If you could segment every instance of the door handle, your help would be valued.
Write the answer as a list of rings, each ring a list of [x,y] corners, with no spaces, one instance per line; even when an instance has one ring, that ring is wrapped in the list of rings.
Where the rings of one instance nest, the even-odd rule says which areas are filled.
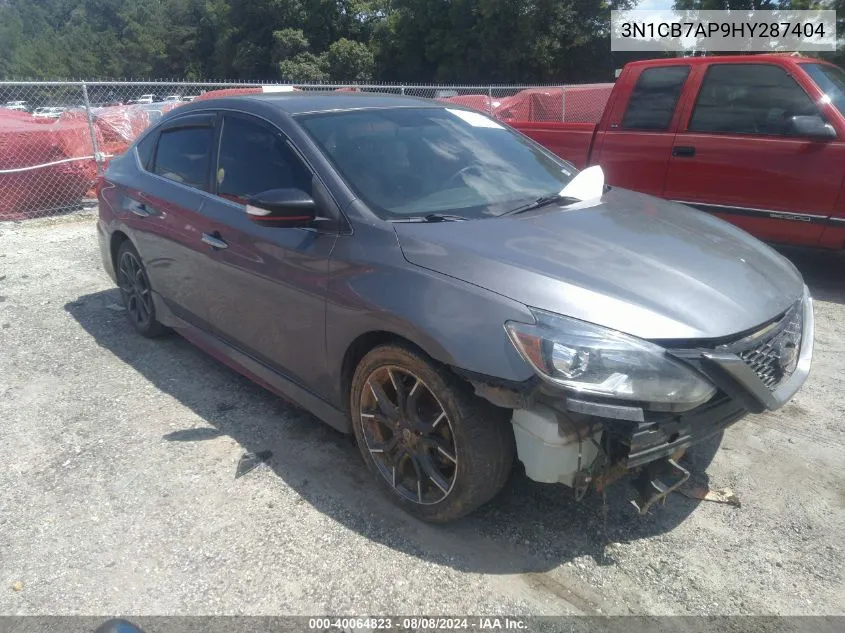
[[[211,234],[202,233],[201,241],[215,249],[224,249],[228,248],[228,244],[220,238],[219,232],[215,232]]]
[[[691,157],[695,156],[696,152],[696,148],[692,146],[674,146],[672,150],[672,155],[678,157]]]
[[[131,200],[128,205],[129,210],[134,214],[140,217],[148,217],[150,214],[145,204],[137,201]]]

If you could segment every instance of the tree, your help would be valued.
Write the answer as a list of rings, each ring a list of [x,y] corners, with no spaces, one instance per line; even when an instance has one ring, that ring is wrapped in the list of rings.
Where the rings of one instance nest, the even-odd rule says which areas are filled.
[[[87,78],[143,78],[320,81],[380,81],[480,83],[563,83],[612,80],[613,71],[632,56],[609,52],[609,11],[633,7],[635,0],[0,0],[0,77],[44,79]],[[837,8],[840,13],[839,33],[845,29],[845,0],[675,0],[676,9]],[[822,56],[845,63],[845,50]]]
[[[377,73],[387,79],[402,79],[409,74],[419,81],[484,82],[551,82],[610,79],[613,75],[613,63],[609,48],[610,9],[630,8],[635,2],[623,0],[397,0],[383,27],[375,32]]]
[[[296,29],[289,28],[278,30],[273,32],[274,43],[273,50],[274,60],[279,61],[284,60],[309,51],[310,45],[309,40],[301,29]]]
[[[342,38],[330,45],[325,58],[329,75],[333,81],[354,82],[363,82],[371,80],[374,66],[374,58],[372,53],[365,44]]]
[[[325,70],[325,62],[324,57],[318,56],[311,53],[301,53],[292,58],[283,61],[279,63],[279,71],[283,80],[293,83],[321,83],[325,82],[329,79],[329,75]]]
[[[17,54],[23,40],[23,26],[19,15],[12,7],[0,5],[0,77],[8,77],[20,72]]]
[[[273,57],[277,64],[282,79],[295,83],[301,83],[324,82],[328,77],[325,66],[325,57],[311,54],[309,40],[301,29],[286,28],[274,32]]]

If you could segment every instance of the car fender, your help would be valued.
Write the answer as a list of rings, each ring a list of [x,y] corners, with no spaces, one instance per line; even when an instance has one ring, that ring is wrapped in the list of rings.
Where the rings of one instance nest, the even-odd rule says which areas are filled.
[[[411,264],[403,258],[392,229],[358,224],[355,239],[340,238],[332,258],[330,280],[328,284],[326,323],[328,381],[326,387],[332,401],[344,407],[343,366],[347,353],[361,337],[377,333],[400,337],[415,345],[436,361],[473,374],[487,376],[503,381],[522,382],[533,377],[535,373],[517,351],[508,337],[504,325],[509,319],[533,323],[533,317],[527,307],[507,297],[466,282]]]

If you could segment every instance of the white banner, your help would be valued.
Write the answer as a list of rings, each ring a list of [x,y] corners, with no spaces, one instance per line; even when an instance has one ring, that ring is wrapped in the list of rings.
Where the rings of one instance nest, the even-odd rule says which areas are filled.
[[[748,52],[836,51],[836,12],[831,10],[819,11],[796,11],[788,10],[766,11],[727,11],[701,10],[681,11],[669,9],[661,10],[611,11],[611,51]]]

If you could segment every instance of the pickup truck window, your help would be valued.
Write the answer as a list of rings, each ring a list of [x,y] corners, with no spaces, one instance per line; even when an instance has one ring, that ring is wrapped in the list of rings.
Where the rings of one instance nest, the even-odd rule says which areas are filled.
[[[840,68],[824,64],[808,63],[801,66],[820,88],[829,98],[834,106],[845,116],[845,72]]]
[[[671,66],[648,68],[641,73],[633,90],[621,124],[621,129],[636,130],[664,131],[668,129],[681,91],[690,71],[690,66]]]
[[[788,73],[780,67],[768,64],[714,64],[707,70],[687,129],[691,132],[698,132],[782,136],[790,135],[789,120],[791,116],[820,114],[810,98]]]

